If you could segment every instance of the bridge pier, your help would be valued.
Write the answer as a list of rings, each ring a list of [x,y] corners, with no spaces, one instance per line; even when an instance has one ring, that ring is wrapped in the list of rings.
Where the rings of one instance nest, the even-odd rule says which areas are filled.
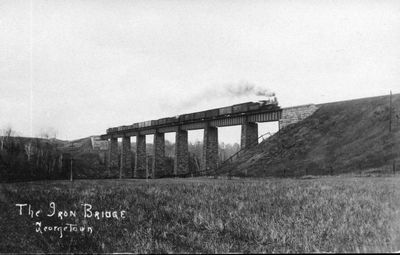
[[[147,170],[146,161],[146,137],[147,136],[138,134],[136,138],[136,157],[135,164],[134,177],[137,178],[146,178],[146,168]]]
[[[131,152],[131,140],[129,136],[124,136],[122,139],[122,149],[121,158],[120,173],[119,178],[126,178],[131,177],[131,172],[132,166],[131,168],[132,163]]]
[[[207,126],[204,130],[203,146],[202,171],[204,171],[215,170],[217,166],[218,162],[218,129],[217,127],[213,127]]]
[[[177,132],[176,133],[175,154],[174,169],[174,174],[181,174],[186,173],[188,172],[189,162],[188,141],[188,132],[179,128]]]
[[[154,136],[154,140],[153,144],[154,150],[153,167],[152,178],[157,178],[165,174],[165,168],[164,164],[165,158],[165,137],[164,133],[155,132]]]
[[[110,139],[109,154],[109,162],[108,169],[110,173],[111,176],[114,176],[114,171],[116,171],[118,167],[118,138],[112,138]]]
[[[255,145],[256,143],[254,142],[258,140],[258,124],[254,122],[247,122],[241,125],[241,148],[249,148]]]

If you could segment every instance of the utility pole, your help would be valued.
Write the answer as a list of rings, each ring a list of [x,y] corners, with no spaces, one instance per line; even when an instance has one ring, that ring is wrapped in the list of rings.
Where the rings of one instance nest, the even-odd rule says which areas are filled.
[[[122,175],[123,167],[124,163],[123,165],[123,160],[122,151],[120,157],[120,162],[119,175],[119,179],[122,179]]]
[[[70,180],[72,183],[73,179],[73,159],[71,154],[70,167]]]
[[[72,183],[73,179],[73,158],[72,154],[73,156],[72,152],[73,148],[73,143],[71,143],[71,147],[70,158],[70,180]]]
[[[390,91],[390,95],[389,110],[389,132],[391,132],[392,120],[392,91]]]

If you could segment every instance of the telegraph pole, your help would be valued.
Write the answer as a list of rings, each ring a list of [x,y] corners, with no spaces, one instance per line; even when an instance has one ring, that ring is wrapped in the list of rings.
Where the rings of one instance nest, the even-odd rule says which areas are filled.
[[[73,158],[72,153],[73,143],[71,143],[71,147],[70,160],[70,180],[72,183],[73,179]]]
[[[73,179],[73,161],[72,156],[71,154],[70,167],[70,180],[72,183]]]
[[[392,91],[390,91],[390,95],[389,110],[389,132],[391,132],[392,120]]]

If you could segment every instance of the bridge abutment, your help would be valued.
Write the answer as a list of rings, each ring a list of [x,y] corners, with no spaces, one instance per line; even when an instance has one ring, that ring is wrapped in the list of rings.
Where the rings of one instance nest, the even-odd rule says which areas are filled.
[[[134,177],[137,178],[146,178],[146,168],[147,170],[146,161],[146,137],[147,136],[138,134],[136,137],[136,157],[135,164]]]
[[[283,109],[281,118],[279,121],[279,128],[281,129],[285,128],[290,125],[296,123],[305,119],[312,115],[318,108],[316,105],[312,104],[307,104],[309,105],[304,105],[285,108]]]
[[[189,162],[188,141],[188,131],[180,129],[176,132],[175,155],[174,168],[174,174],[183,174],[188,172]]]
[[[217,166],[218,162],[218,128],[216,127],[211,127],[207,126],[204,130],[203,147],[202,170],[205,171],[215,170]]]
[[[258,124],[254,122],[247,122],[241,125],[241,148],[249,148],[257,144],[254,142],[257,141],[258,137]]]
[[[157,178],[164,175],[165,173],[165,163],[164,165],[165,157],[165,134],[163,133],[156,132],[154,135],[154,152],[153,165],[153,169],[152,178]]]
[[[131,177],[132,162],[131,149],[131,140],[129,136],[124,136],[122,139],[122,150],[121,157],[120,174],[119,178],[126,178]]]

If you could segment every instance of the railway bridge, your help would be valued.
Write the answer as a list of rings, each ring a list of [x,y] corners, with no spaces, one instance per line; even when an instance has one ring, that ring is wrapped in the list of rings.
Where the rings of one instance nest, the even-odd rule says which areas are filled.
[[[106,134],[101,135],[101,139],[109,141],[109,153],[108,167],[110,171],[120,171],[120,178],[131,178],[131,167],[132,161],[131,154],[131,137],[136,137],[136,153],[135,164],[133,174],[133,178],[146,178],[147,161],[146,152],[146,135],[154,135],[152,166],[153,171],[150,177],[155,178],[165,175],[165,167],[164,163],[165,155],[165,133],[176,132],[175,148],[174,175],[184,174],[188,172],[189,163],[188,140],[188,131],[201,129],[204,130],[203,143],[203,158],[201,163],[202,171],[216,169],[218,161],[218,127],[241,125],[241,148],[248,148],[254,145],[258,137],[258,123],[265,122],[279,121],[279,130],[293,123],[295,123],[311,115],[318,108],[314,104],[304,105],[294,107],[284,108],[278,107],[277,102],[271,103],[263,101],[256,103],[250,102],[201,112],[179,115],[179,116],[148,121],[137,123],[127,126],[116,127],[107,129]],[[118,138],[122,138],[122,148],[120,162],[120,169],[118,169]]]

